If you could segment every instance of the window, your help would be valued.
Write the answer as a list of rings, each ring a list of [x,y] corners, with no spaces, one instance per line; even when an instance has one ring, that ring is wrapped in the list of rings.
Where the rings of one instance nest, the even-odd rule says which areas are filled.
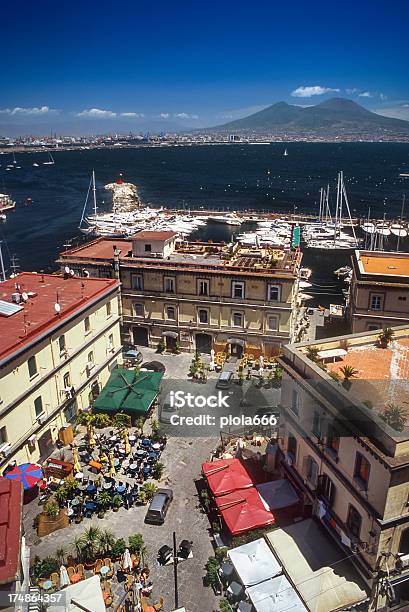
[[[291,455],[293,462],[295,462],[297,449],[297,442],[295,437],[290,433],[288,437],[288,441],[287,452]]]
[[[152,245],[147,243],[144,246],[145,253],[146,252],[151,252],[152,250]]]
[[[114,349],[114,338],[113,334],[110,334],[108,338],[108,349],[109,351],[113,351]]]
[[[292,389],[291,402],[291,408],[292,412],[298,416],[299,414],[299,397],[298,393],[296,389]]]
[[[399,296],[398,299],[400,301],[406,301],[407,297],[406,299],[406,296]]]
[[[143,282],[142,275],[138,274],[132,274],[131,277],[131,288],[135,290],[142,290],[143,288]]]
[[[277,331],[278,329],[278,318],[275,316],[272,316],[268,317],[268,329],[273,331]]]
[[[68,372],[64,374],[63,379],[63,383],[64,389],[70,389],[72,385],[71,384],[70,373]]]
[[[175,307],[171,306],[167,306],[166,309],[166,318],[171,320],[175,320],[176,318],[175,311]]]
[[[268,300],[271,301],[279,301],[281,296],[281,287],[277,285],[269,285],[268,288]]]
[[[74,420],[75,417],[77,413],[77,401],[73,399],[63,410],[65,422],[68,423]]]
[[[380,325],[372,324],[368,324],[367,327],[367,331],[374,331],[380,328],[381,327]]]
[[[40,396],[34,400],[34,403],[35,415],[37,419],[40,416],[44,413],[42,401],[42,397]]]
[[[164,291],[167,293],[175,293],[175,279],[171,277],[165,277],[164,280]]]
[[[358,480],[361,487],[367,490],[369,478],[370,472],[370,463],[361,453],[357,452],[356,455],[354,474],[354,478]]]
[[[303,466],[303,471],[305,477],[313,487],[317,487],[318,477],[318,463],[310,456],[304,457]]]
[[[199,322],[203,324],[207,324],[209,321],[209,314],[207,310],[205,309],[199,309],[198,314]]]
[[[327,441],[327,448],[334,456],[338,456],[340,440],[340,437],[338,432],[334,427],[330,425],[328,428]]]
[[[66,344],[65,335],[61,335],[58,340],[58,342],[60,354],[65,352],[66,350]]]
[[[399,553],[405,555],[409,554],[409,528],[406,528],[401,534],[400,542],[399,547]]]
[[[244,298],[245,296],[245,283],[240,281],[233,281],[232,284],[232,297],[235,298]]]
[[[315,410],[313,414],[312,428],[312,432],[317,438],[321,438],[321,414],[317,411]]]
[[[90,322],[90,318],[88,317],[86,317],[84,321],[85,332],[86,334],[90,332],[91,328]]]
[[[382,308],[382,295],[375,294],[371,294],[370,299],[370,310],[375,311],[380,311]]]
[[[94,355],[93,351],[90,351],[88,354],[87,360],[89,364],[93,364],[94,362]]]
[[[111,307],[111,302],[107,302],[106,307],[106,316],[109,317],[110,317],[112,312]]]
[[[37,369],[36,358],[37,357],[33,356],[29,358],[27,363],[28,365],[28,370],[30,379],[37,375],[38,371]]]
[[[0,444],[3,444],[8,442],[8,439],[6,426],[4,426],[0,428]]]
[[[144,315],[144,309],[143,304],[139,303],[133,303],[133,310],[134,316],[141,317],[145,316]]]
[[[334,502],[336,490],[334,485],[331,479],[325,474],[318,476],[318,486],[317,488],[318,494],[324,498],[331,507]]]
[[[201,296],[208,296],[209,294],[209,281],[207,280],[199,280],[198,283],[198,294]]]
[[[232,323],[234,327],[242,327],[243,325],[243,314],[239,312],[235,312],[232,316]]]
[[[358,511],[351,505],[349,507],[347,522],[347,526],[351,534],[357,538],[359,538],[362,520],[362,518]]]

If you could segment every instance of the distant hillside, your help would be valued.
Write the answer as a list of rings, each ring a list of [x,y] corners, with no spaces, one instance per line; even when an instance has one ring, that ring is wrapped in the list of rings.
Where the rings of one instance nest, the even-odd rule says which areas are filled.
[[[217,131],[280,131],[284,129],[295,132],[317,131],[322,132],[328,130],[370,130],[377,131],[384,130],[395,133],[409,134],[409,122],[404,120],[391,118],[382,116],[368,110],[351,100],[342,98],[332,98],[313,106],[304,108],[281,102],[272,105],[258,112],[243,118],[209,129]]]

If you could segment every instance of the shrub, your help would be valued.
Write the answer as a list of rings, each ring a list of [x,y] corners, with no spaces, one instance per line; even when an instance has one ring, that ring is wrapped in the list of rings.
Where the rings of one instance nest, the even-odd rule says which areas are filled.
[[[33,577],[36,582],[41,578],[48,578],[53,572],[58,571],[59,567],[59,563],[57,559],[52,557],[45,557],[42,561],[39,557],[35,557],[32,572]]]
[[[224,546],[222,547],[217,547],[215,550],[215,556],[217,560],[221,563],[226,559],[228,550],[228,547]]]
[[[206,567],[206,572],[205,581],[208,586],[217,587],[220,585],[220,580],[218,572],[220,564],[216,557],[209,557],[205,567]]]
[[[115,415],[112,422],[113,426],[120,429],[125,427],[130,429],[131,425],[131,419],[130,415],[121,412],[116,414]]]
[[[96,499],[97,504],[99,505],[101,509],[105,511],[106,510],[110,507],[112,500],[111,495],[106,491],[101,491],[98,495]]]
[[[126,544],[124,538],[120,538],[116,540],[115,541],[112,547],[112,555],[117,558],[122,556],[124,553],[126,548]]]
[[[95,418],[93,414],[90,412],[82,411],[77,414],[76,419],[77,424],[81,425],[86,426],[93,423]]]
[[[352,378],[353,378],[357,377],[358,371],[358,370],[349,365],[345,365],[341,367],[339,371],[343,374],[344,381],[348,381]]]
[[[140,554],[146,551],[146,546],[145,546],[142,534],[138,533],[135,534],[131,536],[129,536],[128,541],[129,546],[128,547],[131,554],[139,553]]]
[[[103,428],[110,427],[112,423],[112,420],[110,416],[106,414],[101,413],[97,413],[96,415],[95,413],[93,424],[94,422],[95,427],[100,429]]]
[[[380,415],[383,420],[392,428],[397,431],[402,431],[405,427],[406,422],[408,415],[407,410],[401,406],[394,404],[390,403],[384,410]]]
[[[154,496],[157,490],[157,486],[153,483],[146,482],[141,486],[140,491],[144,493],[145,495],[146,501],[150,501]]]
[[[233,609],[230,604],[226,598],[221,598],[219,604],[219,606],[220,612],[233,612]]]
[[[166,347],[165,341],[163,339],[159,341],[157,347],[157,352],[159,353],[163,353],[165,351]]]
[[[386,347],[393,338],[395,334],[394,330],[391,328],[384,328],[380,333],[378,337],[379,342],[382,347]]]
[[[309,359],[315,362],[318,358],[318,354],[319,350],[317,347],[313,346],[308,346],[306,350],[306,354]]]
[[[98,538],[98,543],[99,547],[98,554],[106,555],[110,553],[116,541],[114,534],[109,530],[102,530]]]
[[[55,500],[51,499],[44,504],[44,511],[46,515],[50,518],[55,518],[58,516],[60,509],[58,504]]]
[[[151,472],[152,476],[152,477],[158,480],[160,480],[163,474],[164,468],[165,468],[164,464],[158,461],[153,465],[152,470]]]

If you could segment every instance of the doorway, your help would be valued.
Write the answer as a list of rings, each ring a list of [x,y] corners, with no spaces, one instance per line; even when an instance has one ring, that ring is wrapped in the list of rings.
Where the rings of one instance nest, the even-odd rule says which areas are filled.
[[[242,345],[237,343],[231,343],[230,347],[231,356],[238,358],[236,359],[241,359],[243,355],[244,349]]]
[[[202,353],[205,353],[210,354],[210,352],[212,348],[212,336],[209,334],[201,333],[197,333],[195,337],[196,346],[196,350]]]
[[[46,459],[53,452],[54,448],[54,444],[52,439],[51,430],[49,429],[40,436],[38,440],[38,445],[41,459]]]
[[[133,342],[134,346],[143,346],[148,347],[149,343],[148,332],[147,328],[143,327],[136,327],[136,326],[132,328]]]

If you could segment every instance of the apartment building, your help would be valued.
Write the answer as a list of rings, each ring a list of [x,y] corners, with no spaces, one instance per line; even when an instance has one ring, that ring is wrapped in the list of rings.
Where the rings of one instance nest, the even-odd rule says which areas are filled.
[[[350,295],[350,315],[353,333],[400,325],[409,322],[409,253],[366,251],[356,250],[352,257],[352,275]]]
[[[404,421],[409,400],[409,326],[395,327],[395,340],[386,348],[379,348],[376,333],[365,332],[312,344],[298,344],[285,347],[281,363],[284,370],[282,389],[278,469],[296,486],[303,501],[305,516],[314,516],[354,564],[371,594],[371,610],[409,609],[409,418],[400,425],[384,415],[389,404],[399,407]],[[343,365],[354,369],[353,375],[344,380]]]
[[[137,345],[155,347],[163,340],[170,351],[178,345],[182,350],[208,352],[212,349],[225,351],[239,357],[246,351],[256,356],[262,353],[269,355],[279,352],[281,346],[293,339],[298,303],[297,293],[301,255],[299,251],[244,246],[239,244],[222,244],[178,241],[175,232],[142,231],[129,240],[100,239],[80,247],[61,253],[59,263],[63,269],[67,266],[82,275],[117,278],[121,281],[123,341]]]
[[[0,469],[14,460],[18,463],[39,461],[47,457],[52,451],[60,429],[73,420],[78,410],[86,409],[105,383],[120,357],[121,352],[118,298],[119,284],[116,280],[75,278],[69,272],[61,276],[30,273],[22,273],[0,284]]]

